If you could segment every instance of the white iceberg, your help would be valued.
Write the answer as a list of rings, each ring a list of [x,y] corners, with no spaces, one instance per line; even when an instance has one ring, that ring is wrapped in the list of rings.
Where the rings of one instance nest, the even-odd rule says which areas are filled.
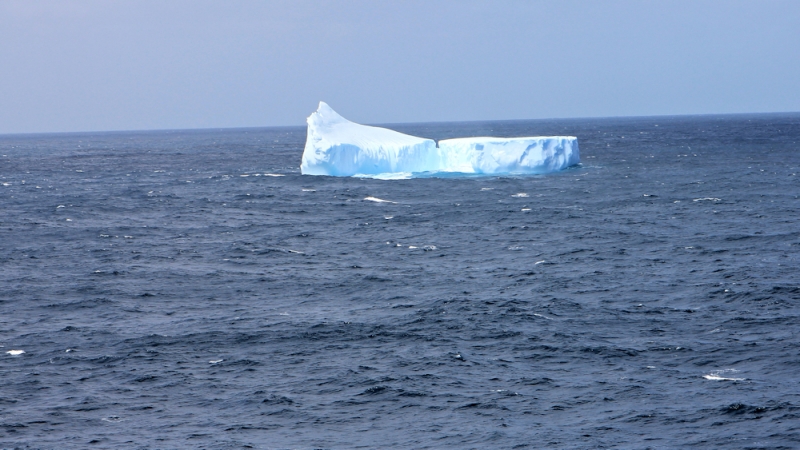
[[[564,136],[507,138],[477,137],[441,140],[437,146],[433,140],[415,137],[384,128],[361,125],[346,120],[321,101],[319,107],[308,119],[308,134],[301,165],[301,174],[341,176],[368,176],[385,179],[407,178],[419,174],[455,173],[474,174],[539,174],[557,171],[579,163],[580,159],[577,138]]]

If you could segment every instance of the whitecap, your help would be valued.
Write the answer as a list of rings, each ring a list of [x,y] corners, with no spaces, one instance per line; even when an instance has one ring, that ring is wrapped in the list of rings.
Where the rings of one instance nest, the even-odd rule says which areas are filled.
[[[526,193],[518,193],[516,194],[511,195],[512,197],[521,198],[525,198],[530,196]]]
[[[397,202],[386,200],[371,196],[369,196],[364,198],[365,201],[370,201],[378,203],[387,203],[396,204]]]
[[[745,381],[747,378],[738,377],[722,376],[725,374],[733,374],[739,372],[738,370],[734,369],[725,369],[721,370],[713,371],[712,372],[703,376],[703,378],[708,380],[715,381]]]
[[[410,246],[407,248],[412,249],[416,249],[419,247],[414,246]]]
[[[745,378],[723,377],[718,375],[712,374],[708,374],[703,376],[704,379],[715,381],[742,381],[746,380]]]
[[[282,177],[286,175],[282,174],[266,173],[265,173],[264,172],[263,176],[276,177]]]
[[[103,421],[114,423],[124,421],[122,420],[125,420],[118,416],[113,416],[113,415],[100,419]]]
[[[534,263],[534,265],[536,265],[541,264],[546,262],[545,260],[541,260]]]
[[[531,208],[522,208],[521,210],[522,212],[526,212],[531,211]]]
[[[705,197],[707,198],[699,198],[693,199],[694,202],[705,201],[721,201],[721,199],[719,198]]]
[[[310,189],[304,188],[303,187],[302,192],[316,192],[316,190],[314,189]]]
[[[23,350],[13,349],[6,352],[6,353],[12,356],[17,356],[25,353],[25,351]]]
[[[212,364],[217,364],[225,360],[221,359],[218,359],[220,360],[210,360],[209,363]]]
[[[494,190],[494,188],[491,188],[486,187],[479,189],[482,191],[487,191]]]

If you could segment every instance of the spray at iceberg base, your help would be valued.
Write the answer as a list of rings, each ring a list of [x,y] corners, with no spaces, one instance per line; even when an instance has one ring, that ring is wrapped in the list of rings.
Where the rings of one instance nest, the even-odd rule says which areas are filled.
[[[580,159],[577,138],[568,136],[511,138],[475,137],[442,140],[437,144],[432,140],[408,135],[384,128],[361,125],[349,121],[338,114],[325,103],[321,101],[318,110],[308,117],[308,134],[301,165],[301,173],[311,175],[350,176],[392,179],[430,176],[527,174],[542,174],[558,171],[579,163]]]

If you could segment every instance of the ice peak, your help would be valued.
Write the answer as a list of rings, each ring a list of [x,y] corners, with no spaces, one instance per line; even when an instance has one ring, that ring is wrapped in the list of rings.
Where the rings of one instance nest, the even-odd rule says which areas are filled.
[[[308,124],[318,126],[330,125],[338,123],[346,123],[351,122],[344,118],[331,108],[327,103],[320,101],[317,111],[316,111],[309,116],[307,120]]]
[[[316,113],[324,115],[332,115],[338,117],[342,117],[337,113],[326,103],[324,101],[320,101]]]

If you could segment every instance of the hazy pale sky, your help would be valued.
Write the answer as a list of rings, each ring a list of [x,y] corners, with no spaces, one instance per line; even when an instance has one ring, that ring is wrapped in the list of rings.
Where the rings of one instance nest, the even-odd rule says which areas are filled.
[[[351,121],[374,123],[757,112],[800,111],[800,0],[532,1],[409,0],[395,1],[220,1],[0,0],[0,133],[301,125],[322,99]]]

